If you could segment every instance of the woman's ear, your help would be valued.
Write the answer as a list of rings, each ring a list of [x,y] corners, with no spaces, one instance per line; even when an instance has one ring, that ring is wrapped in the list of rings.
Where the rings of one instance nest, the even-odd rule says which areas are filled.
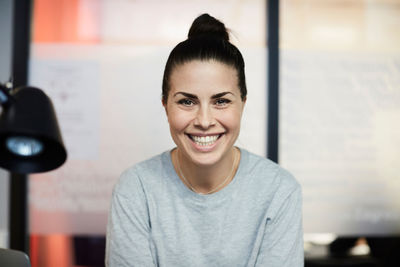
[[[164,108],[167,116],[168,116],[167,108],[167,104],[163,98],[161,101]]]

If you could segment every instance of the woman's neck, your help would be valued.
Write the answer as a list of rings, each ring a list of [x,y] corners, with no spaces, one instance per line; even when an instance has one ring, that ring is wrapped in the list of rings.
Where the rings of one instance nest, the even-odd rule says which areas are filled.
[[[174,150],[173,159],[175,168],[183,183],[193,191],[200,194],[210,194],[220,190],[230,183],[236,172],[240,159],[240,153],[238,149],[232,146],[232,149],[216,163],[212,165],[204,165],[196,164],[185,156],[183,154],[179,149]]]

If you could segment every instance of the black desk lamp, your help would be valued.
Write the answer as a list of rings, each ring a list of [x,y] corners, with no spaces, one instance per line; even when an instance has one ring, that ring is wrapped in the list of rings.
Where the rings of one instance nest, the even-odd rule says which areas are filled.
[[[37,88],[31,87],[23,87],[12,89],[12,85],[9,83],[4,85],[0,83],[0,104],[3,109],[0,115],[0,167],[7,169],[12,172],[25,174],[49,171],[55,169],[60,166],[65,162],[67,155],[62,139],[53,106],[51,100],[44,92]]]
[[[66,150],[63,144],[54,109],[50,99],[44,92],[37,88],[29,87],[21,87],[14,89],[12,83],[0,84],[0,167],[11,171],[10,202],[10,247],[28,253],[29,238],[27,234],[27,187],[26,174],[49,171],[57,168],[65,162],[67,155]]]

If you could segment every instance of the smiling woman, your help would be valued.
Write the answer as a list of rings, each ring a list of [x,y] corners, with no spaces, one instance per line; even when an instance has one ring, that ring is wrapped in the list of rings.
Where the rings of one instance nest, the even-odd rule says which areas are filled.
[[[234,146],[240,131],[240,125],[247,94],[243,59],[239,50],[229,42],[229,35],[223,23],[204,13],[194,21],[188,35],[188,39],[178,44],[170,54],[164,72],[162,101],[169,123],[171,136],[177,147],[134,166],[123,173],[113,192],[107,237],[106,266],[288,266],[292,267],[303,266],[303,254],[301,200],[301,187],[290,174],[271,161]]]

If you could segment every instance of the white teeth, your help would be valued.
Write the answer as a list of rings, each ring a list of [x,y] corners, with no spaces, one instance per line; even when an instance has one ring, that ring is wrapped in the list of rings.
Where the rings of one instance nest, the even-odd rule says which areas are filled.
[[[195,136],[193,135],[191,136],[195,143],[201,146],[206,146],[211,145],[217,140],[219,135],[209,136]]]

